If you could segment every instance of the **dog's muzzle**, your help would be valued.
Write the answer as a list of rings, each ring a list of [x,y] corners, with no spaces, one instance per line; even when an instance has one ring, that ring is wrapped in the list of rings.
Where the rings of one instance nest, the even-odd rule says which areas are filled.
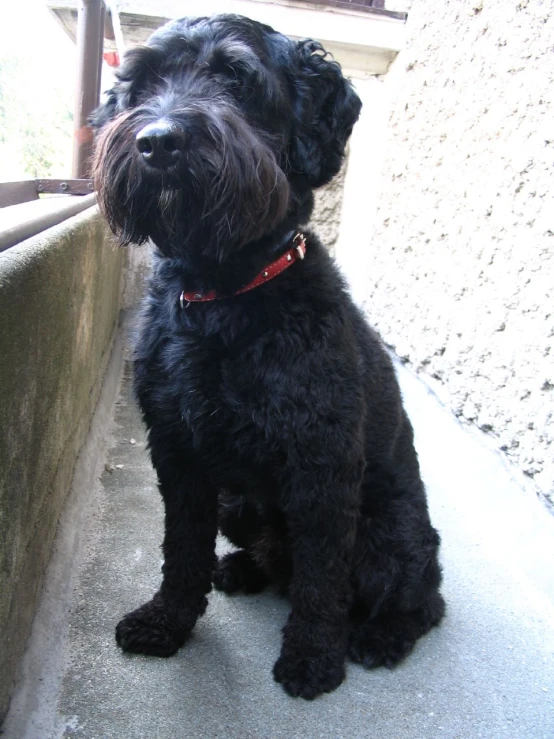
[[[182,128],[175,124],[164,119],[161,119],[147,125],[139,131],[135,140],[137,149],[142,159],[147,165],[156,169],[166,170],[179,163],[183,157],[190,140],[190,135]]]

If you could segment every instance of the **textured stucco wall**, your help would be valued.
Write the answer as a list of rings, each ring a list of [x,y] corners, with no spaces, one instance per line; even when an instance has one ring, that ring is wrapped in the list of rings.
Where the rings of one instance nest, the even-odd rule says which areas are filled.
[[[318,235],[322,242],[333,255],[338,237],[343,203],[344,183],[347,161],[347,157],[341,169],[335,178],[326,186],[315,191],[314,208],[310,222],[310,226]]]
[[[396,62],[388,83],[396,86],[375,234],[371,247],[371,276],[366,307],[373,322],[397,353],[444,386],[456,415],[486,431],[517,466],[536,483],[537,489],[554,500],[554,89],[554,0],[413,0],[408,23],[409,43]]]
[[[119,313],[123,252],[106,243],[106,231],[96,209],[92,208],[39,235],[0,254],[0,723],[6,710],[15,675],[29,632],[61,509],[70,486],[76,458],[85,439],[101,385]]]

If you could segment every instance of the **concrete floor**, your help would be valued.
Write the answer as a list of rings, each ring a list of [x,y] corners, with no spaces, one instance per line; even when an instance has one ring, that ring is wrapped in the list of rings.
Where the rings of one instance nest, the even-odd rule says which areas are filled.
[[[443,536],[442,557],[448,613],[444,624],[421,641],[412,656],[394,671],[349,666],[347,681],[335,692],[310,703],[289,698],[272,679],[271,668],[279,653],[280,631],[288,613],[288,603],[273,593],[229,598],[212,592],[208,612],[199,622],[188,645],[168,660],[123,654],[114,643],[114,625],[121,616],[150,597],[159,583],[162,510],[145,446],[145,437],[130,389],[128,366],[108,436],[108,464],[95,488],[75,492],[63,521],[42,605],[22,669],[22,676],[4,727],[3,739],[51,739],[63,737],[90,739],[354,739],[554,739],[554,518],[513,480],[499,458],[475,436],[462,429],[422,384],[402,367],[398,368],[407,408],[415,427],[417,444],[434,522]]]

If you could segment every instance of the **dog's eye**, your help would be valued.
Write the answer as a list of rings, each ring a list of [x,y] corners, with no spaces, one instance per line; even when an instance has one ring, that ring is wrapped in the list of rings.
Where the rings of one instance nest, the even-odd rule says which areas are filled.
[[[208,64],[211,73],[234,83],[237,85],[242,85],[244,81],[244,70],[236,63],[217,56],[215,56]]]
[[[126,107],[135,107],[146,101],[152,95],[152,91],[149,86],[142,84],[144,85],[134,85],[128,88],[126,99]]]
[[[229,63],[222,64],[218,64],[216,68],[212,68],[212,71],[233,82],[242,84],[242,76],[238,68]]]
[[[225,64],[223,69],[223,73],[230,77],[235,78],[239,78],[239,75],[237,70],[233,65],[229,64]]]

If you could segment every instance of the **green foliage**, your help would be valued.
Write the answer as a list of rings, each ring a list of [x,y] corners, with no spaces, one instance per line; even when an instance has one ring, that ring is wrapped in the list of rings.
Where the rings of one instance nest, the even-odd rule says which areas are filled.
[[[32,178],[54,176],[68,176],[70,168],[72,139],[72,116],[71,91],[56,85],[55,72],[41,68],[40,61],[29,56],[6,56],[0,52],[0,180]]]

